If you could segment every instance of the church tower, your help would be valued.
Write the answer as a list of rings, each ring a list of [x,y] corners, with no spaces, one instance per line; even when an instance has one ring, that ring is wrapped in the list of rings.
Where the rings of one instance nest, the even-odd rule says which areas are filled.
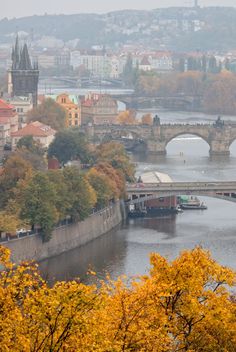
[[[15,45],[12,50],[12,64],[11,68],[8,72],[8,93],[14,96],[25,96],[27,97],[32,96],[33,104],[34,107],[37,106],[38,92],[38,86],[39,72],[37,63],[32,63],[29,55],[28,48],[25,43],[22,49],[21,47],[20,49],[18,35],[16,39]]]

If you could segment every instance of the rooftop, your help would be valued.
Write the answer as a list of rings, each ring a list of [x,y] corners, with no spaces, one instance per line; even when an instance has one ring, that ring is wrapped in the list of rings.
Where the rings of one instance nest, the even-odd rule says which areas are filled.
[[[34,137],[45,137],[53,135],[55,135],[56,131],[49,126],[41,123],[42,122],[37,121],[36,122],[32,122],[30,123],[20,130],[16,132],[12,133],[12,137],[22,137],[30,135]]]
[[[150,172],[147,172],[141,175],[142,182],[145,183],[169,183],[173,182],[169,175],[167,174],[162,173],[154,171]]]

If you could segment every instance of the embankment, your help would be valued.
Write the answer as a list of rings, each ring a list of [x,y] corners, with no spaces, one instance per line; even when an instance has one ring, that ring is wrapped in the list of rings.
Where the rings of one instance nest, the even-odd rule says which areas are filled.
[[[41,237],[38,235],[33,235],[13,240],[3,243],[3,245],[9,248],[12,253],[12,259],[16,264],[23,260],[31,260],[40,261],[60,254],[83,245],[100,236],[108,232],[113,228],[120,224],[124,215],[121,203],[118,202],[99,212],[92,215],[84,221],[64,226],[57,228],[53,231],[52,238],[49,242],[43,243]]]

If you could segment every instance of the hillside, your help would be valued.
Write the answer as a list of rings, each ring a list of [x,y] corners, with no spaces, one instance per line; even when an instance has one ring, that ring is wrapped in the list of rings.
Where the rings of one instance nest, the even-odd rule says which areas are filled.
[[[149,48],[162,49],[167,49],[179,51],[204,50],[227,50],[236,48],[236,8],[219,8],[175,8],[159,9],[148,11],[124,10],[101,15],[93,14],[63,15],[54,15],[34,16],[17,19],[4,19],[0,21],[0,43],[12,42],[12,38],[16,31],[21,32],[25,32],[25,35],[36,41],[45,36],[49,36],[66,42],[76,39],[80,39],[80,47],[85,48],[95,45],[101,44],[112,48],[127,44],[138,44]]]

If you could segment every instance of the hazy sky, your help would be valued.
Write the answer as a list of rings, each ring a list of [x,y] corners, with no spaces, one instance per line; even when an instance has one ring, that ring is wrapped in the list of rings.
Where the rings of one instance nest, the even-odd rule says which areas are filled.
[[[36,14],[42,14],[46,13],[51,14],[59,14],[61,13],[68,14],[84,12],[93,12],[100,13],[129,8],[132,9],[151,9],[160,7],[177,6],[190,6],[195,0],[145,0],[147,1],[139,0],[63,0],[5,0],[1,7],[0,18],[9,17],[9,18],[26,16]],[[236,0],[199,0],[199,4],[202,6],[236,6]]]

